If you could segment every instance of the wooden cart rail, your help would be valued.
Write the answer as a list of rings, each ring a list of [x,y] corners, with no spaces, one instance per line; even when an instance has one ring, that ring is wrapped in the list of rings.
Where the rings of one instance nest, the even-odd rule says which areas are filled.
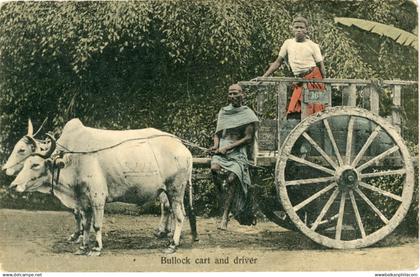
[[[313,79],[309,80],[301,78],[287,77],[259,77],[251,81],[241,81],[240,84],[247,84],[254,85],[259,82],[312,82],[316,81],[317,82],[321,82],[327,84],[353,84],[368,85],[373,83],[371,82],[379,81],[385,85],[415,85],[419,82],[410,80],[390,80],[368,79],[369,80],[363,79],[342,79],[328,78],[320,80]]]
[[[379,98],[384,89],[390,89],[392,93],[392,100],[391,113],[386,119],[401,133],[402,118],[401,114],[403,97],[411,97],[403,95],[402,90],[402,86],[417,86],[418,81],[396,80],[384,80],[344,79],[337,79],[309,80],[300,78],[284,77],[259,77],[252,81],[243,81],[238,82],[245,87],[261,86],[266,85],[274,85],[274,90],[260,91],[256,98],[256,110],[258,114],[263,114],[269,94],[276,93],[274,98],[276,102],[277,116],[269,119],[265,118],[261,118],[261,120],[258,137],[259,143],[258,151],[254,161],[256,165],[269,166],[275,164],[280,147],[285,138],[290,130],[287,130],[285,109],[289,100],[290,86],[294,83],[299,82],[303,83],[316,82],[325,83],[329,106],[332,106],[332,97],[331,92],[334,89],[341,93],[342,100],[340,105],[357,107],[361,97],[368,100],[368,109],[375,114],[379,114],[380,110]],[[206,167],[210,165],[210,158],[194,158],[194,165],[197,167]],[[412,159],[417,165],[417,156]],[[360,90],[363,90],[363,96],[361,96]]]
[[[261,121],[258,136],[258,152],[254,162],[259,165],[271,165],[276,162],[277,152],[287,135],[293,127],[292,122],[287,122],[285,113],[291,92],[290,86],[294,83],[298,82],[305,83],[315,82],[324,83],[326,87],[327,100],[328,106],[360,106],[371,111],[375,114],[379,115],[380,111],[380,102],[379,98],[385,90],[390,90],[392,99],[391,113],[386,118],[397,130],[400,134],[402,123],[402,86],[415,86],[419,83],[417,81],[395,80],[383,80],[341,79],[307,80],[301,78],[279,77],[261,77],[251,81],[238,82],[244,87],[261,86],[273,86],[274,89],[260,91],[256,97],[256,111],[259,115],[263,115],[268,105],[272,105],[271,101],[267,101],[270,97],[275,101],[277,113],[275,118],[268,118],[260,117]],[[335,95],[341,95],[341,102],[337,103],[333,103],[332,98],[332,92],[334,89]],[[304,113],[302,113],[302,120],[304,117]]]
[[[254,163],[258,167],[275,165],[275,182],[255,187],[260,210],[272,221],[283,227],[299,231],[316,242],[327,247],[344,249],[366,247],[382,239],[393,231],[401,222],[409,209],[415,184],[413,163],[410,151],[401,136],[402,110],[402,96],[411,91],[416,94],[417,87],[403,91],[403,86],[415,86],[418,82],[394,80],[390,81],[332,79],[314,80],[325,84],[325,91],[309,90],[304,84],[301,117],[287,116],[286,110],[293,83],[298,82],[306,83],[315,81],[292,78],[260,78],[250,82],[239,82],[247,91],[252,106],[260,117],[260,125],[257,136],[258,150]],[[327,104],[329,108],[320,113],[305,117],[304,112],[307,105],[313,103]],[[274,178],[271,174],[264,177],[264,171],[259,171],[254,177],[255,184]],[[195,168],[209,166],[210,158],[194,158]],[[380,110],[379,97],[392,101],[391,110]],[[194,180],[206,179],[210,177],[207,170],[196,170]]]

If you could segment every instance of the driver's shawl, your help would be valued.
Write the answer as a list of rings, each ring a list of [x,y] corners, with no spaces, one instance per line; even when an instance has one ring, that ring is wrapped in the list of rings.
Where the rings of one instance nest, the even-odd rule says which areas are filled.
[[[231,105],[224,107],[219,111],[216,130],[216,133],[223,130],[228,129],[234,128],[255,122],[259,122],[258,118],[252,110],[248,106],[235,107]]]

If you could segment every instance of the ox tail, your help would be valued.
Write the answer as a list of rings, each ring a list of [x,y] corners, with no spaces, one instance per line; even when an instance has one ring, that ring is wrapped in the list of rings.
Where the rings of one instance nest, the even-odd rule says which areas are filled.
[[[193,205],[193,195],[192,174],[192,162],[191,164],[188,183],[188,191],[187,189],[188,195],[189,196],[184,198],[184,202],[186,207],[187,213],[189,220],[192,238],[193,241],[199,241],[198,236],[196,224],[196,217]]]

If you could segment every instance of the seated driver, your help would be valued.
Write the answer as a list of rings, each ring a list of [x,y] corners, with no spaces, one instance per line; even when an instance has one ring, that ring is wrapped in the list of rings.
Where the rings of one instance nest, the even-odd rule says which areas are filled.
[[[226,186],[226,193],[223,205],[224,210],[222,220],[218,228],[226,231],[229,218],[229,214],[231,211],[240,224],[248,225],[255,224],[255,216],[252,210],[252,199],[249,194],[249,187],[251,183],[249,172],[249,164],[247,152],[247,148],[253,144],[257,127],[258,119],[254,112],[248,107],[243,105],[244,94],[240,85],[234,84],[229,87],[228,94],[229,105],[224,107],[219,111],[216,130],[215,134],[213,138],[214,144],[209,150],[214,153],[211,162],[211,170],[216,187],[221,188],[223,182]],[[224,183],[221,179],[222,171],[228,172]]]

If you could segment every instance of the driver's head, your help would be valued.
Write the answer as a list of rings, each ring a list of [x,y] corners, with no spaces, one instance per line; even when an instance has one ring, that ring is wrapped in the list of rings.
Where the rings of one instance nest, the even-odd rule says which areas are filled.
[[[238,107],[242,106],[243,102],[244,92],[243,94],[242,87],[238,84],[237,83],[230,86],[229,85],[228,94],[228,99],[229,103],[233,105],[234,107]]]

